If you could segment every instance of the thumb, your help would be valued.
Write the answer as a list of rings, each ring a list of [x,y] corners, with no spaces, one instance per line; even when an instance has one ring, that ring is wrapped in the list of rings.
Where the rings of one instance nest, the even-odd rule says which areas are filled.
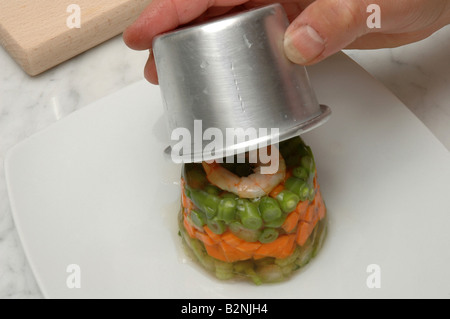
[[[316,63],[344,48],[351,43],[357,38],[369,32],[366,23],[366,6],[365,1],[355,0],[340,1],[336,0],[317,0],[308,6],[291,24],[286,31],[284,43],[286,55],[294,63],[305,65]]]

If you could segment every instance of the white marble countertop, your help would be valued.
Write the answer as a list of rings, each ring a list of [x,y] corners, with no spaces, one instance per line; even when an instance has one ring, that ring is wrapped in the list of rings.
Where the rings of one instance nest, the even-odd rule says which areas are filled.
[[[143,67],[149,53],[132,51],[126,47],[119,36],[39,76],[32,78],[26,75],[1,47],[0,52],[0,160],[2,166],[7,150],[27,137],[57,121],[72,112],[83,107],[96,100],[143,78]],[[446,27],[429,38],[418,43],[399,48],[368,51],[344,51],[394,93],[434,134],[450,151],[450,27]],[[24,254],[11,214],[5,181],[5,175],[3,167],[0,171],[0,298],[43,298],[40,292]]]

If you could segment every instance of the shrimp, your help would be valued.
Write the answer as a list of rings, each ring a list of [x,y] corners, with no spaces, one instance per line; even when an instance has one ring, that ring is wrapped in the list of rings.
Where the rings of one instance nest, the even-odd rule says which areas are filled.
[[[246,177],[240,177],[216,162],[201,162],[206,174],[208,181],[221,189],[235,194],[242,198],[257,198],[269,194],[278,184],[284,180],[286,173],[286,168],[285,161],[276,147],[270,146],[271,152],[275,150],[278,155],[278,169],[272,174],[262,174],[261,169],[265,167],[258,158],[256,166],[253,170],[253,173]],[[277,154],[271,154],[276,157]]]

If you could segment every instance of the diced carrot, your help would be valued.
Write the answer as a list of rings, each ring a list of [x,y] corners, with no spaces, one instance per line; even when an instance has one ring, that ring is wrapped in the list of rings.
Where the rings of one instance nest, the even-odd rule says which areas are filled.
[[[215,234],[206,224],[203,228],[207,234],[211,239],[214,243],[219,243],[221,240],[221,236],[217,234]]]
[[[284,184],[280,184],[276,186],[269,194],[269,196],[275,198],[284,188]]]
[[[188,233],[191,238],[195,238],[195,234],[196,230],[194,228],[189,222],[185,216],[183,219],[183,223],[184,227]]]
[[[239,251],[240,250],[244,252],[253,253],[262,245],[260,242],[249,242],[243,241],[240,245],[236,247]]]
[[[186,208],[190,210],[194,208],[194,204],[192,202],[185,194],[185,182],[183,178],[181,180],[181,200],[183,208]]]
[[[181,190],[181,198],[182,206],[183,208],[187,208],[188,203],[187,202],[187,198],[184,192],[183,187]]]
[[[326,214],[326,208],[324,203],[322,202],[321,202],[318,207],[318,214],[319,220],[323,220],[321,219],[325,218]]]
[[[307,209],[310,204],[311,203],[307,200],[299,202],[296,208],[296,210],[299,214],[300,219],[302,217],[303,217],[306,212]]]
[[[227,262],[228,261],[222,248],[220,244],[215,244],[213,245],[205,245],[208,255],[209,255],[219,260]]]
[[[277,257],[284,248],[289,242],[289,236],[287,235],[280,235],[275,241],[268,243],[263,244],[255,251],[255,255],[262,255],[268,257]]]
[[[213,245],[215,244],[213,240],[205,233],[199,232],[201,231],[196,231],[195,233],[195,237],[201,241],[206,245]]]
[[[311,234],[313,230],[315,225],[312,224],[304,221],[300,221],[296,239],[297,244],[301,246],[303,246],[306,241]]]
[[[233,262],[241,260],[246,260],[251,258],[253,254],[249,253],[243,252],[228,244],[224,241],[223,240],[220,244],[220,245],[228,262]]]
[[[299,218],[299,213],[296,211],[292,211],[294,212],[289,213],[281,227],[288,233],[292,232],[298,224]]]
[[[321,194],[320,191],[317,191],[316,196],[316,205],[318,213],[319,220],[322,220],[326,215],[326,207]]]
[[[183,193],[182,199],[182,203],[183,207],[188,208],[190,210],[194,208],[194,205],[190,199]]]
[[[316,219],[318,215],[316,206],[312,205],[309,205],[307,209],[305,215],[300,217],[300,220],[310,223],[311,223]]]
[[[306,220],[308,217],[309,212],[307,211],[311,208],[309,207],[313,207],[310,202],[309,201],[307,205],[303,205],[300,209],[302,211],[299,211],[299,220]]]
[[[318,213],[315,218],[312,222],[311,225],[312,223],[313,228],[316,226],[320,219],[319,218]]]
[[[296,234],[291,234],[289,235],[288,236],[288,241],[284,247],[282,248],[280,252],[276,258],[286,258],[292,254],[294,252],[295,248],[295,244]]]
[[[316,192],[315,196],[314,200],[315,198],[316,203],[323,201],[322,200],[322,196],[319,188],[316,188],[315,192]]]
[[[235,247],[239,246],[240,244],[244,242],[243,240],[239,238],[231,232],[229,231],[228,231],[221,235],[221,237],[222,241],[226,242],[229,245]]]

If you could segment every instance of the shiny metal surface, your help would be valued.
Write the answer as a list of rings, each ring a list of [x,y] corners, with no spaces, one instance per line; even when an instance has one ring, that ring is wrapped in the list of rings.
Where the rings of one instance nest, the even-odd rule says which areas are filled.
[[[202,120],[202,131],[210,127],[218,128],[224,132],[228,128],[268,128],[268,135],[247,141],[239,146],[232,146],[238,152],[242,151],[242,146],[246,147],[265,141],[271,141],[275,136],[270,135],[270,128],[278,128],[280,141],[312,129],[325,122],[330,115],[330,108],[319,104],[311,87],[306,69],[289,61],[284,55],[283,44],[284,33],[288,25],[287,17],[281,5],[275,4],[200,24],[183,28],[158,36],[154,41],[153,46],[162,97],[168,121],[169,133],[177,128],[184,127],[194,134],[194,120]],[[190,150],[198,155],[199,148],[193,146]],[[204,140],[202,149],[212,141]]]

